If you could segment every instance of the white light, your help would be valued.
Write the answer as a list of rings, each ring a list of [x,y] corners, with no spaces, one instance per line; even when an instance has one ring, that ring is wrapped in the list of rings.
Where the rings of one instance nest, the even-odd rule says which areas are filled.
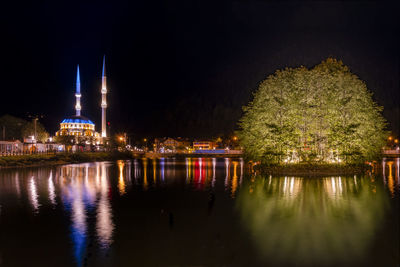
[[[108,248],[112,241],[112,236],[114,225],[112,221],[112,217],[111,208],[108,197],[108,182],[106,174],[106,170],[105,165],[102,165],[101,172],[101,197],[98,205],[97,214],[97,219],[96,228],[100,243],[103,248]]]
[[[49,196],[50,201],[54,206],[56,203],[55,199],[56,197],[54,184],[52,178],[52,172],[51,170],[48,180],[48,184]]]
[[[31,203],[33,207],[35,212],[37,212],[39,207],[38,196],[35,181],[33,176],[32,175],[30,182],[30,187]]]

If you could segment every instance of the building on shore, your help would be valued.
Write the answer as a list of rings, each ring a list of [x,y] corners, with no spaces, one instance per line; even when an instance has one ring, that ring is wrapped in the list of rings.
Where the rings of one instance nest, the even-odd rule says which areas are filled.
[[[216,143],[212,141],[196,141],[194,142],[193,143],[193,150],[209,150],[216,149]]]
[[[79,64],[77,68],[76,89],[75,98],[76,96],[75,115],[69,116],[63,119],[60,124],[60,129],[56,132],[56,136],[74,136],[77,143],[84,141],[87,145],[104,144],[107,137],[106,124],[106,115],[107,101],[106,97],[107,91],[105,71],[105,56],[103,59],[102,77],[102,81],[101,94],[102,126],[101,133],[97,132],[95,128],[95,123],[85,116],[81,115],[81,90],[80,79]]]
[[[24,144],[18,140],[13,140],[15,141],[0,141],[0,155],[13,154],[19,153],[23,152],[24,148]]]
[[[60,152],[65,151],[65,146],[54,142],[48,142],[42,143],[32,139],[27,138],[22,142],[18,140],[8,141],[0,141],[0,156],[16,155],[36,153],[56,152]]]
[[[156,138],[154,141],[154,148],[155,152],[164,153],[187,153],[190,148],[190,140],[179,137],[177,138],[163,137],[165,138]]]

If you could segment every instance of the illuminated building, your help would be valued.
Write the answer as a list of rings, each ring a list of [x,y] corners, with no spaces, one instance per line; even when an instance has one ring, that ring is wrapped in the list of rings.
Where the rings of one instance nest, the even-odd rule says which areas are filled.
[[[17,141],[0,141],[0,154],[8,154],[19,153],[23,151],[23,143],[19,142],[21,141],[15,140]]]
[[[201,150],[205,149],[208,150],[215,149],[216,147],[215,143],[210,141],[195,141],[197,142],[193,142],[193,149],[196,150]]]
[[[190,142],[186,139],[179,137],[174,139],[172,138],[163,137],[165,138],[155,138],[154,143],[154,147],[155,151],[162,153],[186,153],[189,146],[190,146]]]
[[[94,143],[94,142],[98,143],[103,141],[102,139],[107,137],[106,128],[106,109],[107,105],[106,96],[107,90],[106,86],[105,67],[105,57],[103,58],[102,79],[102,86],[101,90],[102,98],[101,104],[102,114],[102,130],[101,134],[95,131],[95,124],[91,120],[86,117],[81,115],[81,104],[80,100],[82,95],[81,94],[80,79],[79,64],[77,68],[76,89],[75,98],[76,96],[75,115],[67,117],[60,122],[60,129],[56,132],[56,136],[74,136],[77,140],[90,137],[93,138],[88,142]]]

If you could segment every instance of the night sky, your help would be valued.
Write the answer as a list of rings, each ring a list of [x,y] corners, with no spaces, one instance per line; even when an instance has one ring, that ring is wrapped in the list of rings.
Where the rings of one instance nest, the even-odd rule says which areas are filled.
[[[312,67],[331,55],[340,59],[367,84],[378,104],[385,107],[384,115],[395,132],[399,133],[399,93],[400,7],[392,2],[306,2],[218,1],[185,1],[71,2],[63,4],[58,1],[34,1],[30,4],[16,3],[12,6],[3,6],[0,17],[1,41],[1,98],[0,115],[9,114],[25,117],[27,113],[45,116],[40,120],[53,135],[63,117],[74,114],[76,65],[81,65],[82,114],[93,120],[99,132],[101,115],[100,102],[101,62],[105,53],[108,82],[108,117],[113,133],[124,130],[137,137],[175,136],[204,138],[233,132],[241,115],[243,105],[247,104],[260,82],[277,69],[302,65]]]

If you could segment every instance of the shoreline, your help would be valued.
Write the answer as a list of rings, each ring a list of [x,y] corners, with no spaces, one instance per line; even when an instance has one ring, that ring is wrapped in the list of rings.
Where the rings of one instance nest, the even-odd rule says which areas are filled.
[[[137,158],[139,157],[137,155],[130,152],[80,152],[76,153],[68,153],[46,154],[40,154],[22,155],[14,156],[0,157],[0,170],[4,169],[34,167],[53,166],[67,164],[72,164],[89,162],[102,161],[125,160]]]
[[[173,158],[183,159],[187,157],[194,158],[240,158],[242,155],[205,155],[183,154],[174,154],[166,155],[156,154],[152,156],[150,155],[139,154],[127,151],[123,152],[113,151],[115,152],[87,152],[67,153],[45,154],[33,154],[12,156],[0,157],[0,170],[4,169],[17,168],[36,167],[53,166],[67,164],[73,164],[90,162],[101,161],[127,160],[131,159],[146,158],[150,159]]]
[[[74,164],[99,161],[105,161],[126,160],[142,158],[148,158],[148,159],[173,157],[178,158],[226,158],[227,155],[208,155],[178,154],[160,157],[160,155],[153,155],[157,157],[148,157],[142,154],[137,154],[130,152],[121,152],[115,151],[113,152],[88,152],[68,153],[46,154],[38,154],[14,156],[0,157],[0,170],[4,169],[17,168],[36,167],[53,166],[67,164]],[[263,175],[294,176],[307,177],[318,177],[344,175],[351,175],[364,173],[373,169],[373,167],[367,164],[350,165],[340,164],[320,164],[316,163],[312,164],[307,163],[283,165],[272,165],[258,164],[252,166],[246,163],[246,167],[250,172],[255,171],[259,172]],[[228,158],[241,158],[241,155],[232,155]]]

